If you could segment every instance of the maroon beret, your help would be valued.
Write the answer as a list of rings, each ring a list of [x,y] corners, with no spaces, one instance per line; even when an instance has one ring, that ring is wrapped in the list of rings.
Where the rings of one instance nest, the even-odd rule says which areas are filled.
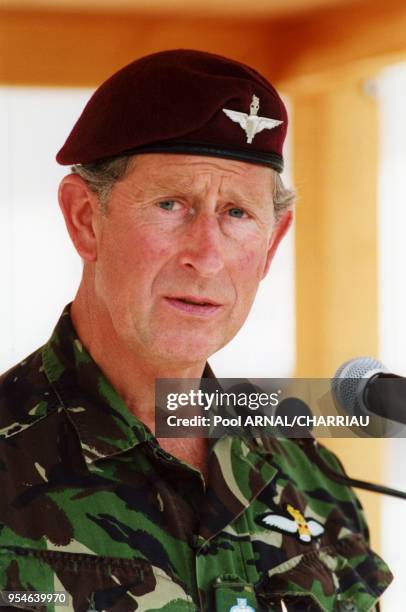
[[[278,171],[283,169],[282,147],[287,128],[287,113],[281,98],[271,84],[255,70],[241,63],[210,53],[192,50],[168,50],[143,57],[129,64],[111,76],[93,94],[56,158],[60,164],[84,164],[108,159],[118,155],[154,152],[183,153],[214,156],[267,165]]]

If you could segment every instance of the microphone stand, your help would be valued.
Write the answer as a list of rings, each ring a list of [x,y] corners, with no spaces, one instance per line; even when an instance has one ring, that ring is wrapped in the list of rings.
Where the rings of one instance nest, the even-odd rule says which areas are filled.
[[[376,484],[366,481],[355,479],[348,476],[343,468],[344,474],[340,473],[333,469],[322,457],[319,452],[317,440],[314,437],[297,439],[297,443],[304,448],[307,454],[320,469],[327,476],[332,480],[340,484],[370,491],[406,500],[406,492],[381,485]]]

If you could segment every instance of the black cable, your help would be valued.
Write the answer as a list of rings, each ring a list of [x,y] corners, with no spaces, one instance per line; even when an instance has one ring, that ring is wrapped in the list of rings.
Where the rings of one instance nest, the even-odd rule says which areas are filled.
[[[322,457],[319,452],[317,440],[313,438],[303,438],[297,441],[299,445],[304,447],[308,455],[312,460],[322,471],[326,476],[340,484],[391,496],[406,500],[406,492],[361,480],[355,479],[348,476],[343,468],[344,473],[340,473],[334,470]]]

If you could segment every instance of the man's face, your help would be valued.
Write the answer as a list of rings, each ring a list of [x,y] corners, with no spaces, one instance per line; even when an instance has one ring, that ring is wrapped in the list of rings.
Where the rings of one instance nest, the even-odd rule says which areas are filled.
[[[108,313],[119,339],[142,359],[187,366],[203,361],[231,340],[246,320],[260,281],[266,273],[271,257],[270,248],[275,237],[271,169],[257,165],[218,158],[163,154],[138,155],[123,180],[116,183],[112,191],[106,216],[99,215],[97,226],[97,258],[95,264],[95,288],[98,301]]]

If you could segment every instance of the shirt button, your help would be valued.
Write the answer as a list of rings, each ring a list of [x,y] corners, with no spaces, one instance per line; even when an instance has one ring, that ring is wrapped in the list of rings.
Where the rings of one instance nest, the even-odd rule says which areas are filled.
[[[357,612],[358,608],[353,602],[349,601],[344,601],[340,602],[339,607],[340,612]]]
[[[190,545],[192,549],[196,550],[200,548],[199,537],[199,536],[194,534],[189,537],[189,545]]]

